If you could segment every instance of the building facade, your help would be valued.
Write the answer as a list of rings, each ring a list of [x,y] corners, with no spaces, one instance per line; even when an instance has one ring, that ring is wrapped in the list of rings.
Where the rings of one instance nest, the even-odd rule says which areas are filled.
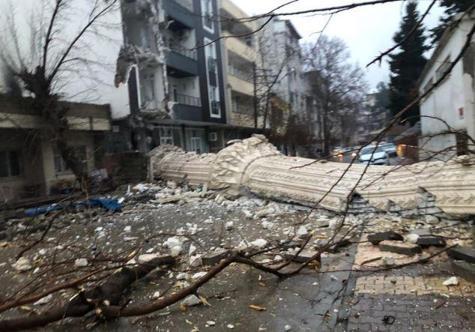
[[[75,176],[66,166],[54,143],[42,135],[41,129],[45,126],[43,119],[32,110],[31,99],[25,98],[17,100],[0,94],[0,205],[20,200],[65,193],[75,187]],[[63,103],[67,110],[66,118],[70,129],[68,133],[68,145],[73,147],[83,161],[85,169],[90,172],[95,169],[97,161],[101,159],[103,152],[103,143],[107,133],[111,129],[109,105],[98,105],[82,103]]]
[[[226,126],[226,109],[221,46],[216,41],[220,35],[220,25],[216,19],[219,8],[216,0],[169,0],[154,2],[123,1],[122,8],[125,44],[120,59],[124,64],[130,96],[130,114],[116,122],[116,138],[130,137],[130,148],[134,150],[147,151],[161,144],[172,144],[200,153],[219,150],[223,145],[223,133]]]
[[[429,159],[448,159],[456,155],[466,154],[469,147],[473,152],[473,146],[467,136],[475,138],[475,39],[472,39],[470,47],[463,57],[454,67],[448,76],[420,102],[421,122],[421,137],[419,141],[419,154],[421,160]],[[430,90],[434,82],[438,81],[447,70],[466,42],[467,34],[475,22],[473,14],[464,18],[458,26],[450,26],[443,35],[432,57],[427,64],[421,76],[419,83],[419,92],[423,93]]]

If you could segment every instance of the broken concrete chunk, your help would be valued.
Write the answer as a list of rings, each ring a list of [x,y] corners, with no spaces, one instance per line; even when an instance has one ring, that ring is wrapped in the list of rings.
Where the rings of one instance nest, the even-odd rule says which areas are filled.
[[[182,251],[182,246],[172,246],[174,247],[170,248],[170,254],[172,257],[176,257],[180,255]]]
[[[462,260],[467,262],[470,263],[475,263],[475,248],[471,248],[467,247],[458,246],[448,250],[448,255],[454,259],[458,260]]]
[[[444,247],[446,246],[446,242],[443,238],[439,236],[429,235],[428,236],[424,235],[423,236],[419,236],[416,242],[416,244],[420,245],[422,247],[434,246],[439,247]]]
[[[419,238],[420,235],[416,234],[412,234],[412,233],[405,236],[405,241],[410,243],[417,244],[417,242]]]
[[[262,248],[266,247],[268,242],[266,240],[262,239],[257,239],[257,240],[250,242],[250,245],[258,249],[262,249]]]
[[[44,305],[48,303],[52,300],[53,296],[54,295],[50,294],[40,299],[33,303],[33,305]]]
[[[18,271],[21,272],[25,272],[32,269],[32,266],[30,260],[24,257],[20,257],[12,266]]]
[[[451,264],[453,269],[454,273],[463,278],[473,283],[475,283],[475,264],[460,260],[453,260]]]
[[[292,250],[286,253],[284,253],[284,257],[287,259],[291,259],[296,262],[300,263],[304,263],[317,254],[317,251],[309,249],[305,249],[295,257],[294,257],[296,253],[297,253],[299,249],[295,249],[297,250]]]
[[[191,256],[189,261],[189,265],[192,267],[197,267],[202,265],[202,257],[199,255],[194,255],[196,256]]]
[[[233,229],[234,225],[233,221],[228,221],[230,222],[226,222],[225,225],[225,229],[228,230],[228,231]]]
[[[306,226],[303,225],[299,227],[296,233],[297,236],[300,237],[304,237],[308,235],[308,230]]]
[[[454,277],[451,277],[445,280],[443,283],[444,286],[457,286],[459,283],[459,281],[457,277],[453,276]]]
[[[199,272],[194,274],[193,274],[191,278],[197,280],[195,279],[199,279],[203,277],[208,273],[206,272]]]
[[[403,236],[393,231],[389,231],[385,232],[381,232],[368,235],[368,241],[372,243],[373,245],[377,245],[381,242],[387,240],[398,241],[402,241],[404,240]]]
[[[218,249],[211,253],[206,255],[202,257],[202,263],[205,265],[214,265],[218,263],[229,255],[228,251],[224,249]]]
[[[141,264],[147,263],[154,259],[155,259],[161,256],[161,255],[156,253],[154,254],[143,254],[138,256],[138,263]]]
[[[184,299],[181,303],[182,305],[187,306],[194,306],[198,305],[202,303],[200,299],[195,295],[190,295]]]
[[[421,247],[415,244],[396,241],[388,240],[386,240],[379,243],[379,249],[382,251],[394,252],[395,253],[411,256],[416,254],[422,252]]]
[[[85,258],[78,258],[77,260],[76,258],[74,265],[77,267],[84,267],[88,266],[88,260]]]

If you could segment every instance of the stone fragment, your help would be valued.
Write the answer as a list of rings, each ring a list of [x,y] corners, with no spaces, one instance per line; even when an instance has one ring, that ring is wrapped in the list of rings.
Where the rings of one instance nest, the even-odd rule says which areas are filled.
[[[138,262],[139,264],[143,264],[148,262],[161,256],[160,255],[160,254],[155,253],[153,254],[143,254],[138,256]]]
[[[44,305],[48,303],[52,300],[53,296],[54,295],[50,294],[40,299],[33,303],[33,305]]]
[[[475,263],[475,248],[474,248],[458,246],[448,250],[448,255],[454,259],[458,260],[462,260],[467,262],[470,263]]]
[[[158,291],[154,292],[154,294],[152,295],[152,299],[156,299],[160,298],[161,294],[159,291]]]
[[[284,331],[288,331],[287,332],[292,330],[292,327],[291,326],[287,324],[287,325],[284,326]]]
[[[395,253],[411,256],[421,252],[422,251],[420,246],[411,243],[407,243],[398,241],[389,240],[385,240],[379,243],[379,249],[382,251],[394,252]]]
[[[172,246],[174,247],[170,248],[170,254],[172,257],[176,257],[180,255],[182,251],[182,246]]]
[[[454,277],[451,277],[445,280],[443,283],[444,286],[457,286],[459,283],[459,281],[457,277],[453,276]]]
[[[234,225],[233,221],[228,221],[230,222],[226,222],[225,225],[225,229],[228,230],[228,231],[233,229]]]
[[[372,243],[373,245],[377,245],[381,242],[387,240],[398,241],[402,241],[404,240],[403,236],[393,231],[389,231],[385,232],[381,232],[368,235],[368,241]]]
[[[76,258],[74,265],[77,267],[84,267],[88,266],[88,260],[85,258],[78,258],[77,260]]]
[[[24,257],[20,257],[13,265],[14,268],[19,272],[25,272],[32,269],[32,266],[30,260]]]
[[[454,273],[463,278],[473,283],[475,283],[475,264],[460,260],[454,260],[451,262],[452,268]]]
[[[443,238],[439,236],[429,235],[428,236],[424,235],[423,236],[419,236],[416,242],[416,244],[420,245],[422,247],[434,246],[439,247],[444,247],[446,246],[446,242]]]
[[[304,237],[308,235],[308,228],[307,230],[306,226],[302,225],[297,229],[296,235],[299,237]]]
[[[202,257],[199,255],[194,255],[196,256],[191,256],[189,261],[189,265],[192,267],[197,267],[202,265]]]
[[[264,248],[267,244],[268,242],[266,240],[262,239],[257,239],[257,240],[250,242],[250,245],[258,249],[260,249]]]
[[[187,253],[191,256],[195,254],[193,253],[195,253],[197,249],[195,245],[191,244],[189,248],[189,252]]]
[[[198,279],[202,278],[203,277],[208,273],[206,272],[202,271],[204,272],[200,272],[193,274],[191,278],[195,280]]]
[[[291,259],[296,262],[301,263],[307,262],[308,260],[314,256],[317,252],[317,251],[309,249],[305,249],[295,257],[294,257],[296,253],[297,253],[299,249],[297,249],[297,250],[284,253],[284,257],[287,259]]]
[[[214,265],[218,263],[229,255],[228,251],[224,249],[218,249],[211,253],[207,254],[202,257],[202,261],[203,265]]]
[[[209,320],[211,321],[206,321],[206,325],[211,326],[215,326],[216,324],[216,322],[214,321]]]
[[[187,306],[194,306],[198,305],[202,303],[200,299],[195,295],[190,295],[184,299],[181,303],[182,305]]]
[[[405,236],[405,241],[410,243],[417,244],[418,238],[419,240],[420,235],[416,234],[412,234],[412,233]]]

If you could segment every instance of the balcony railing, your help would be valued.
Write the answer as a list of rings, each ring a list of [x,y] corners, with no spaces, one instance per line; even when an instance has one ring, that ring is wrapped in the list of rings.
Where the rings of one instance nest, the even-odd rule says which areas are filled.
[[[229,74],[238,78],[245,81],[252,82],[253,80],[253,74],[237,68],[233,66],[229,65],[228,68],[228,72]]]
[[[172,40],[168,40],[166,44],[169,49],[173,52],[181,55],[194,60],[196,61],[197,59],[197,54],[196,50],[191,50],[183,46],[177,42]]]
[[[201,101],[199,97],[196,97],[178,93],[174,93],[173,96],[174,102],[180,104],[192,106],[201,107]]]

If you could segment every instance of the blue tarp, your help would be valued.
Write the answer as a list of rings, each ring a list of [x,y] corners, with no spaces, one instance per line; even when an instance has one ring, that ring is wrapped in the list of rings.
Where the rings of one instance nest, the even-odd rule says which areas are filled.
[[[93,198],[87,200],[74,203],[68,206],[75,208],[81,208],[88,207],[92,208],[97,207],[101,207],[108,211],[115,212],[120,211],[122,207],[117,199],[103,198]],[[32,208],[25,210],[25,215],[29,217],[33,217],[55,211],[63,210],[66,206],[60,204],[54,203],[55,204],[48,205]]]

